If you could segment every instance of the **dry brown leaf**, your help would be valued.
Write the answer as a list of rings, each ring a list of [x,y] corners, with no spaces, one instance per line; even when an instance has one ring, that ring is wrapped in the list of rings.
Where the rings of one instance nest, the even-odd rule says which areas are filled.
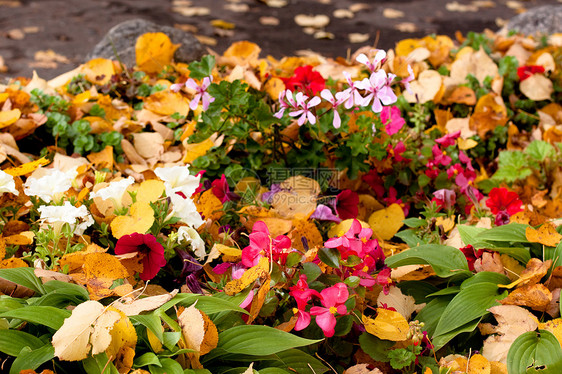
[[[471,4],[462,4],[456,1],[452,1],[454,2],[447,3],[445,7],[448,11],[453,12],[477,12],[478,10],[478,6]]]
[[[367,33],[350,33],[349,35],[348,33],[348,38],[351,43],[364,43],[368,41],[370,37],[371,36]]]
[[[548,288],[539,282],[538,284],[531,284],[517,288],[511,292],[508,296],[500,301],[504,305],[514,305],[530,307],[531,309],[539,311],[544,311],[552,299],[552,295]]]
[[[350,19],[354,17],[355,16],[353,12],[351,10],[347,9],[337,9],[333,11],[333,16],[336,18],[341,19],[345,18]]]
[[[202,16],[209,15],[211,12],[209,8],[203,7],[199,7],[179,6],[174,6],[173,8],[172,6],[172,11],[182,15],[186,17]]]
[[[400,18],[404,17],[405,13],[402,11],[390,8],[385,8],[383,11],[383,17],[391,19]]]
[[[377,299],[377,305],[379,308],[384,304],[389,308],[393,308],[405,318],[409,320],[413,312],[418,311],[426,304],[416,305],[413,296],[404,295],[399,287],[391,286],[388,293],[381,292]]]
[[[541,74],[533,74],[533,75],[524,80],[520,84],[520,91],[530,99],[535,101],[550,100],[553,92],[553,85],[552,81]]]
[[[302,27],[322,28],[326,26],[330,23],[330,18],[326,15],[322,14],[316,15],[311,15],[299,14],[294,17],[294,22],[298,25]]]
[[[133,142],[136,152],[142,157],[146,159],[157,158],[163,154],[164,150],[164,140],[160,134],[156,132],[142,132],[144,133],[133,134]]]
[[[115,308],[121,311],[128,316],[138,315],[142,312],[147,311],[154,310],[173,298],[178,292],[178,290],[173,290],[172,292],[160,295],[147,297],[133,300],[127,302],[127,300],[121,299],[118,300],[112,304]]]
[[[412,95],[407,91],[403,93],[404,97],[408,102],[413,103],[418,102],[422,104],[433,100],[441,89],[442,83],[442,77],[436,70],[426,70],[419,74],[418,78],[410,83],[410,88],[413,93]]]
[[[259,261],[258,265],[248,269],[245,271],[241,278],[232,280],[225,285],[224,290],[226,294],[231,296],[237,294],[243,290],[259,278],[261,277],[265,277],[268,275],[269,267],[269,262],[266,257],[262,257]]]
[[[401,32],[408,32],[412,33],[418,31],[417,25],[411,22],[403,22],[395,25],[394,26],[395,29]]]
[[[166,66],[171,64],[175,52],[180,45],[173,44],[168,36],[160,31],[155,33],[146,33],[140,36],[137,40],[135,46],[136,60],[136,64],[139,69],[147,73],[158,73]]]
[[[556,247],[562,238],[562,236],[556,230],[555,226],[552,223],[548,222],[540,226],[538,230],[531,227],[527,227],[525,232],[527,240],[534,243],[539,243],[551,247]]]
[[[280,20],[278,18],[270,16],[263,16],[259,18],[260,25],[261,24],[265,26],[276,26],[280,24]]]
[[[372,370],[368,369],[369,364],[358,364],[351,367],[350,367],[343,372],[343,374],[383,374],[383,372],[379,370],[381,369],[375,368]]]

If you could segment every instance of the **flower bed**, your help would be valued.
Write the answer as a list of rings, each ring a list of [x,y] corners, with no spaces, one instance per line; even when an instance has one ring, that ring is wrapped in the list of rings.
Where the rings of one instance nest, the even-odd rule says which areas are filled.
[[[315,54],[278,60],[261,56],[257,44],[236,42],[222,56],[210,55],[188,65],[172,61],[175,47],[163,33],[143,35],[137,49],[137,66],[129,69],[114,61],[95,59],[54,80],[17,78],[0,88],[2,253],[0,267],[0,352],[10,372],[165,373],[414,373],[478,372],[519,373],[546,367],[556,373],[562,363],[559,299],[562,273],[561,215],[562,99],[560,34],[539,41],[515,35],[469,34],[454,41],[444,35],[404,40],[389,52],[363,47],[349,59],[328,59]]]

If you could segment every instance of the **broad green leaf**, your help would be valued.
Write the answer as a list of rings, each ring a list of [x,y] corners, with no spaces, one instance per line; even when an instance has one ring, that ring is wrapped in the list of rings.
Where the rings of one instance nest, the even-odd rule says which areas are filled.
[[[525,231],[528,226],[527,224],[514,223],[504,225],[495,227],[487,230],[477,235],[477,240],[495,241],[512,242],[529,243],[526,237]]]
[[[160,359],[159,361],[158,356],[155,354],[151,352],[148,352],[138,357],[135,357],[134,362],[134,367],[137,368],[141,368],[148,365],[152,365],[161,366]]]
[[[434,346],[434,350],[438,350],[446,344],[452,339],[461,333],[470,332],[474,331],[477,327],[481,320],[481,318],[478,318],[465,324],[447,333],[434,337],[431,342]]]
[[[217,348],[225,351],[231,353],[251,355],[268,355],[280,352],[288,349],[305,346],[317,343],[323,340],[315,340],[305,339],[297,336],[268,326],[250,325],[244,325],[231,328],[219,334],[219,343]]]
[[[16,309],[0,314],[0,318],[9,318],[23,320],[31,323],[44,325],[53,329],[57,330],[62,326],[64,319],[69,317],[72,313],[70,311],[47,306],[29,306],[17,309]]]
[[[507,369],[510,374],[524,374],[528,373],[557,374],[562,372],[562,349],[559,342],[553,334],[547,330],[539,330],[538,332],[534,331],[530,331],[522,334],[513,342],[508,352],[507,359]]]
[[[436,274],[440,277],[450,277],[464,271],[469,272],[467,261],[463,253],[459,250],[453,247],[435,244],[426,244],[406,250],[390,257],[386,258],[385,262],[390,268],[395,268],[406,265],[412,265],[427,264],[431,265]]]
[[[162,324],[160,319],[155,313],[149,313],[151,314],[141,315],[129,316],[129,317],[133,324],[140,324],[151,330],[158,339],[163,343],[163,337]]]
[[[328,371],[330,369],[325,366],[316,358],[298,349],[290,349],[274,354],[275,360],[269,361],[265,361],[263,365],[269,368],[273,368],[286,369],[289,373],[310,374],[321,374]],[[258,372],[262,373],[263,369]],[[269,373],[275,373],[274,371]]]
[[[34,273],[34,268],[25,268],[21,268],[5,269],[0,269],[0,278],[8,280],[17,284],[28,288],[32,290],[41,295],[45,293],[45,289],[42,282]]]
[[[55,293],[70,296],[75,296],[84,300],[85,301],[89,300],[90,295],[89,294],[85,287],[76,284],[64,282],[56,280],[52,280],[47,282],[43,285],[46,293]]]
[[[340,267],[340,263],[341,257],[339,250],[335,248],[321,248],[318,252],[318,256],[321,261],[325,264],[333,268],[338,268]]]
[[[364,332],[359,337],[359,342],[362,350],[370,356],[373,360],[383,362],[388,362],[389,360],[387,354],[387,350],[395,344],[395,342],[388,340],[383,340],[371,334]]]
[[[180,293],[157,309],[157,314],[162,313],[177,304],[187,307],[190,306],[197,301],[197,309],[209,315],[225,311],[234,311],[248,314],[248,312],[229,300],[213,296],[209,296],[197,294]]]
[[[509,278],[503,274],[488,271],[484,271],[478,273],[464,281],[459,288],[463,289],[476,284],[481,283],[488,283],[501,284],[505,285],[511,283]]]
[[[21,308],[27,305],[23,299],[13,298],[9,296],[5,295],[1,295],[0,298],[0,313],[11,310]]]
[[[547,142],[542,140],[535,140],[528,144],[524,151],[528,155],[535,160],[541,162],[550,157],[554,156],[555,152],[554,146]]]
[[[305,274],[307,277],[307,282],[310,283],[317,279],[322,273],[322,271],[318,265],[312,262],[307,262],[301,265],[303,266],[302,274]]]
[[[492,249],[497,252],[501,254],[506,254],[522,263],[526,265],[531,258],[530,249],[525,247],[515,246],[508,247],[502,246],[497,246],[492,243],[491,245],[485,246],[483,248],[488,247],[486,248]],[[497,242],[499,244],[505,245],[505,243]]]
[[[415,318],[421,322],[425,324],[424,328],[428,333],[429,336],[433,336],[436,328],[443,313],[453,297],[452,295],[446,295],[434,299],[427,303],[425,307],[417,314]]]
[[[488,313],[487,309],[498,304],[497,300],[504,298],[507,294],[507,290],[501,295],[498,294],[498,288],[497,284],[491,283],[477,283],[462,289],[451,301],[447,306],[440,319],[433,336],[434,337],[445,334],[458,328]]]
[[[151,374],[182,374],[184,373],[183,369],[180,364],[176,361],[170,358],[161,358],[160,361],[161,366],[153,365],[149,365],[149,370]]]
[[[416,305],[430,301],[427,298],[428,295],[439,290],[439,288],[432,284],[427,282],[417,280],[415,281],[403,281],[398,283],[397,285],[400,289],[404,295],[408,295],[414,297]]]
[[[402,240],[411,248],[426,244],[415,232],[415,230],[411,229],[405,229],[395,234],[395,236],[401,239]]]
[[[119,373],[115,366],[109,359],[105,353],[101,353],[94,356],[89,356],[81,362],[86,373],[91,374],[119,374]]]
[[[440,290],[426,296],[431,297],[447,295],[455,295],[459,293],[460,289],[460,287],[458,286],[452,286]]]
[[[42,347],[45,344],[40,339],[30,334],[23,331],[15,330],[0,330],[0,351],[8,355],[13,356],[17,356],[21,351],[24,347],[28,347],[32,350]]]
[[[549,259],[553,259],[553,263],[551,267],[553,269],[557,267],[558,266],[562,266],[562,241],[560,241],[553,251],[551,256],[545,257],[545,261]]]
[[[479,242],[478,235],[487,230],[486,228],[479,227],[468,225],[456,225],[462,240],[465,245],[471,245],[475,246]]]
[[[54,347],[48,343],[47,345],[43,344],[41,347],[33,350],[27,347],[22,350],[17,356],[12,365],[10,369],[9,374],[19,374],[23,370],[29,369],[30,370],[34,370],[46,362],[54,358]]]
[[[293,372],[281,369],[282,368],[276,368],[272,367],[270,368],[260,369],[259,372],[259,374],[292,374]]]

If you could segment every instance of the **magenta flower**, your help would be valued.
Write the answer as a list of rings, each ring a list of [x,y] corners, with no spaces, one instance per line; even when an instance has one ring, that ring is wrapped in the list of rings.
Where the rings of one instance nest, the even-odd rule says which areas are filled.
[[[432,148],[432,152],[435,164],[440,164],[444,166],[445,166],[449,165],[452,161],[451,157],[447,155],[446,151],[440,149],[438,145],[436,143]]]
[[[302,92],[298,92],[295,97],[298,108],[298,110],[289,113],[290,117],[295,117],[300,116],[298,120],[298,125],[301,126],[307,122],[307,121],[314,125],[316,122],[316,118],[314,114],[309,110],[319,104],[321,101],[320,97],[316,96],[312,98],[307,102],[308,96],[304,95]]]
[[[386,107],[381,111],[380,116],[382,122],[385,126],[385,129],[388,135],[394,135],[404,126],[405,122],[404,118],[402,118],[400,110],[396,105],[391,107]]]
[[[211,103],[215,100],[207,91],[208,88],[212,82],[212,75],[204,78],[200,86],[191,78],[190,78],[185,82],[185,86],[190,89],[195,90],[195,95],[191,101],[189,105],[191,110],[196,110],[198,106],[200,101],[202,101],[202,107],[205,112]],[[173,84],[170,88],[172,91],[177,92],[182,88],[183,84]]]
[[[379,114],[383,108],[382,104],[389,105],[397,101],[397,97],[388,86],[387,75],[385,71],[379,70],[380,71],[373,72],[369,78],[365,78],[361,81],[356,83],[356,88],[363,89],[368,93],[361,106],[368,106],[372,102],[372,111]]]
[[[367,228],[363,228],[358,220],[354,219],[348,231],[341,236],[328,239],[323,245],[327,248],[338,248],[343,260],[347,259],[351,255],[355,255],[361,258],[365,257],[365,252],[372,243],[371,237],[373,233],[371,229]]]
[[[431,200],[436,202],[438,206],[443,207],[447,210],[451,209],[455,204],[456,202],[456,195],[454,191],[453,190],[445,189],[441,189],[436,191],[433,193],[434,198]]]
[[[262,221],[257,221],[252,228],[252,232],[249,236],[250,243],[247,247],[243,248],[242,252],[241,259],[242,264],[248,268],[258,265],[259,260],[262,256],[262,252],[265,251],[269,252],[271,241],[269,234],[269,231],[266,224]]]
[[[456,132],[451,134],[447,134],[435,140],[435,142],[445,148],[453,145],[456,143],[455,140],[460,137],[461,132],[460,130]]]
[[[336,93],[335,98],[329,89],[323,89],[320,94],[322,98],[331,103],[334,114],[333,124],[334,128],[339,128],[341,125],[341,119],[339,114],[337,110],[337,107],[346,101],[349,97],[351,93],[344,91]]]
[[[222,174],[221,179],[216,179],[211,183],[212,189],[212,193],[223,203],[229,201],[238,200],[239,196],[234,193],[230,191],[229,185],[224,174]]]
[[[145,281],[152,280],[166,263],[163,246],[156,240],[156,237],[150,234],[133,233],[129,235],[123,235],[118,240],[115,247],[115,254],[119,255],[136,252],[144,256],[142,260],[143,262],[143,270],[140,274],[140,278]]]
[[[349,293],[346,285],[340,282],[331,287],[322,290],[320,294],[320,299],[323,307],[315,306],[310,309],[310,314],[316,316],[316,323],[323,331],[326,337],[332,337],[335,332],[336,320],[335,313],[342,315],[347,314],[347,308],[344,304],[347,300]]]
[[[397,162],[402,162],[400,161],[409,162],[412,160],[402,157],[402,154],[406,151],[406,147],[403,141],[399,141],[394,147],[393,149],[389,143],[389,148],[390,148],[389,152],[394,158]]]
[[[307,276],[301,273],[299,280],[295,286],[290,287],[290,291],[289,294],[294,297],[297,303],[297,308],[292,309],[297,316],[297,321],[295,325],[295,330],[299,331],[305,328],[310,324],[311,318],[310,313],[306,311],[306,307],[308,302],[313,296],[320,297],[320,294],[316,291],[309,288],[307,282]]]
[[[314,212],[310,217],[312,219],[323,220],[332,221],[337,223],[341,222],[341,220],[338,216],[334,215],[331,209],[327,206],[322,204],[318,204],[317,207]]]

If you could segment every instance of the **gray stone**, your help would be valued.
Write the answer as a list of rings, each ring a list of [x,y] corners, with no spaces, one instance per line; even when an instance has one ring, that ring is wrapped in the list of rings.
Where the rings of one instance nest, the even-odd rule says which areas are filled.
[[[134,67],[136,62],[135,53],[135,46],[137,38],[145,33],[152,32],[162,32],[169,36],[173,44],[181,44],[175,53],[174,58],[175,62],[189,62],[198,60],[207,53],[205,47],[191,34],[175,28],[161,25],[142,19],[133,19],[121,23],[111,28],[101,41],[92,50],[86,57],[85,61],[95,58],[103,58],[117,60],[121,61],[126,67]]]
[[[548,5],[529,9],[525,12],[514,17],[509,21],[506,27],[508,31],[513,30],[526,35],[547,34],[559,33],[562,32],[562,5]]]

